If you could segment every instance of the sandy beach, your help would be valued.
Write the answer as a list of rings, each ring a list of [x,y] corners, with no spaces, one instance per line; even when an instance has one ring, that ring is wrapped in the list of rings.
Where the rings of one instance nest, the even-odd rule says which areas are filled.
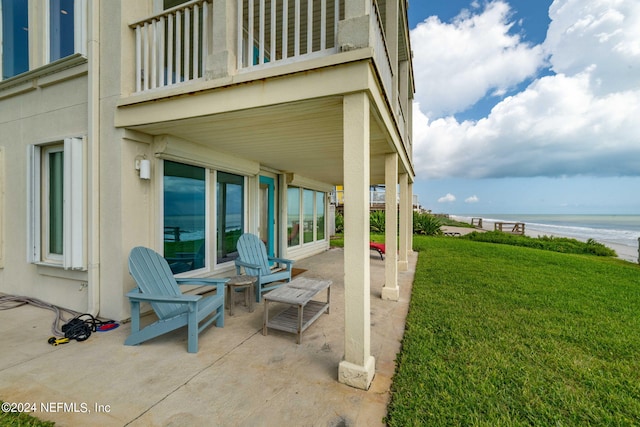
[[[637,246],[636,248],[625,245],[618,244],[607,242],[601,242],[611,249],[615,250],[619,258],[630,262],[637,263],[639,255]],[[484,221],[482,229],[450,226],[443,226],[442,231],[446,233],[459,233],[462,235],[470,233],[474,231],[492,231],[494,228],[494,222]],[[573,237],[550,233],[539,233],[534,230],[528,230],[525,224],[525,235],[532,237],[539,237],[543,235],[558,237],[566,237],[573,238]]]

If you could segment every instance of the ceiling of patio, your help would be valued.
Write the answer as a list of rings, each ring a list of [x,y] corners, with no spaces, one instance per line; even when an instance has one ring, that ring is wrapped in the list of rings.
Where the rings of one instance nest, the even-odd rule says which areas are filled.
[[[173,135],[211,148],[218,151],[259,162],[264,166],[282,172],[296,173],[309,178],[335,185],[343,184],[343,97],[336,96],[199,117],[140,125],[131,128],[153,135]],[[370,119],[371,184],[384,183],[384,154],[392,152],[378,120],[376,111],[372,109]]]

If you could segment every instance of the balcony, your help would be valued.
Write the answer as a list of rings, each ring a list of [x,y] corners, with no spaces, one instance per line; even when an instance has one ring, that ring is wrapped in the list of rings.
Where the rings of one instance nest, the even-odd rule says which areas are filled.
[[[231,75],[260,67],[276,66],[284,64],[337,53],[336,43],[339,18],[344,15],[344,0],[237,0],[237,45],[234,52],[237,59],[236,70],[229,70]],[[144,19],[129,26],[135,31],[136,49],[136,77],[135,92],[141,92],[181,84],[186,82],[205,79],[207,59],[213,52],[213,46],[226,46],[226,43],[214,39],[213,0],[195,0]]]
[[[185,91],[195,88],[194,83],[200,83],[197,88],[207,88],[229,83],[229,77],[239,80],[239,76],[260,70],[267,70],[277,74],[279,67],[290,64],[303,64],[307,61],[339,54],[345,48],[340,46],[340,22],[345,19],[345,0],[226,0],[194,0],[129,25],[135,35],[135,75],[134,94],[153,94],[166,89],[183,87]],[[378,3],[386,4],[385,0],[371,0],[368,31],[371,56],[389,108],[393,113],[399,133],[404,141],[408,138],[407,131],[406,102],[399,101],[397,85],[394,94],[394,81],[399,81],[398,67],[393,67],[385,35],[384,14]],[[227,11],[234,2],[236,11]]]

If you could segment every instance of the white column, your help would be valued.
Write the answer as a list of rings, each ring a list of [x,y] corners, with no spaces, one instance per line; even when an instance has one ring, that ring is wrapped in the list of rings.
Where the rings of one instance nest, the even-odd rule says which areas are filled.
[[[344,11],[345,19],[355,18],[364,15],[369,15],[371,7],[371,0],[350,0],[345,2]]]
[[[339,364],[339,382],[361,389],[368,389],[375,373],[375,359],[370,353],[370,270],[369,239],[369,183],[370,171],[369,100],[366,93],[362,92],[344,96],[343,104],[343,123],[344,141],[343,158],[344,180],[344,228],[345,346],[344,360]]]
[[[408,199],[409,203],[408,207],[408,211],[407,238],[407,250],[408,254],[412,253],[413,243],[413,193],[413,183],[411,180],[408,184]]]
[[[409,240],[413,230],[409,230],[410,218],[412,214],[411,208],[412,202],[409,192],[408,173],[402,173],[399,180],[400,186],[399,217],[400,215],[399,234],[400,238],[399,245],[399,256],[398,267],[399,271],[408,271],[408,255],[410,248]]]
[[[344,2],[344,18],[338,22],[337,41],[337,47],[343,51],[348,51],[372,45],[370,38],[370,28],[371,0],[349,0]]]
[[[385,163],[385,244],[386,249],[385,270],[385,283],[382,289],[382,299],[395,301],[399,300],[397,253],[396,249],[398,244],[397,233],[398,226],[397,211],[398,207],[397,203],[398,171],[398,153],[386,154]]]
[[[242,28],[238,29],[238,18],[241,17],[241,11],[238,11],[237,2],[230,2],[226,0],[213,0],[209,21],[203,24],[211,26],[210,30],[206,32],[211,35],[210,43],[207,44],[207,52],[203,52],[203,59],[205,66],[205,79],[212,79],[226,76],[234,73],[238,59],[236,55],[240,56],[239,45],[237,41],[238,34],[241,34]]]

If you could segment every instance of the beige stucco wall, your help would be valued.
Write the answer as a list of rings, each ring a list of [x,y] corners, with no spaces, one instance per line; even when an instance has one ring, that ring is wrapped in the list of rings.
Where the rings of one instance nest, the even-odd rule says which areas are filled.
[[[61,268],[40,266],[27,262],[27,194],[28,145],[61,141],[68,137],[85,137],[87,133],[87,87],[86,64],[82,64],[62,73],[68,79],[57,82],[51,75],[38,78],[22,85],[26,90],[18,95],[1,99],[0,129],[1,141],[5,154],[5,202],[2,214],[5,225],[4,242],[4,268],[0,269],[0,292],[37,298],[79,311],[85,310],[87,301],[86,272],[65,271]]]

